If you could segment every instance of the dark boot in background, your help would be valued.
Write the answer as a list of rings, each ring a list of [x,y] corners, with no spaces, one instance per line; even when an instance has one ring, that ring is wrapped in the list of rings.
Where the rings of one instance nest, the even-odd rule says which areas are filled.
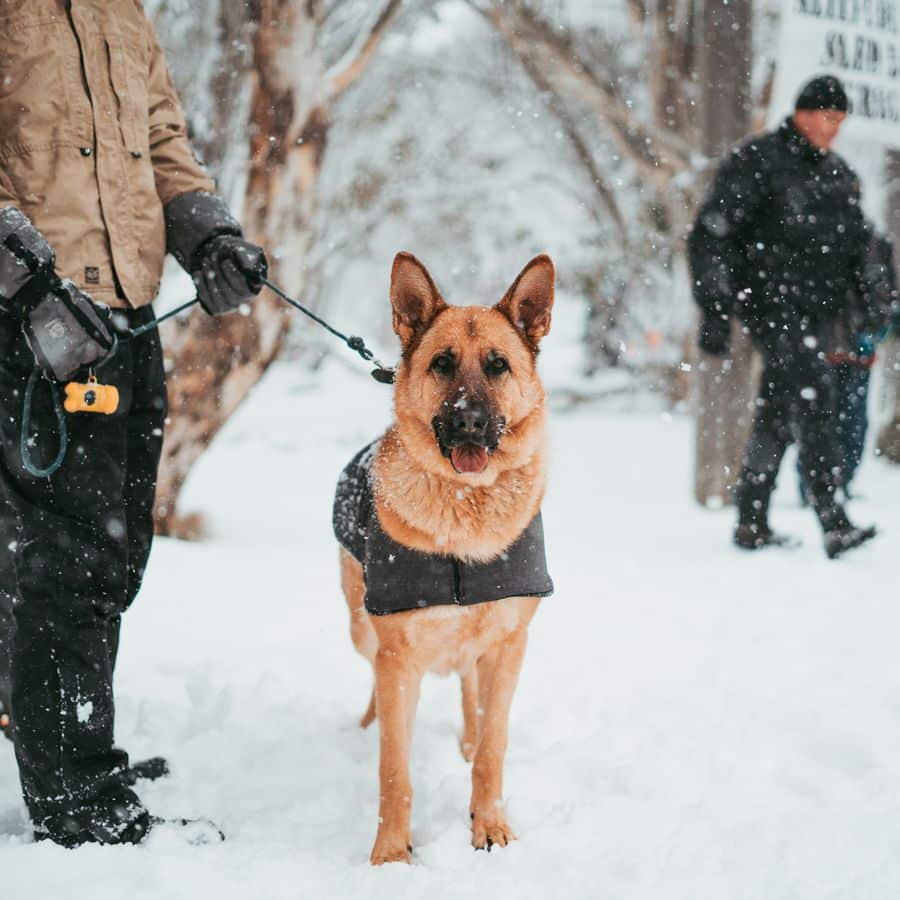
[[[733,535],[733,543],[742,549],[749,550],[757,550],[769,546],[788,546],[793,543],[790,537],[772,531],[768,523],[768,515],[771,496],[774,490],[774,480],[771,476],[755,473],[746,468],[742,472],[736,490],[736,496],[739,520]]]
[[[875,526],[861,527],[856,526],[851,523],[843,507],[832,500],[817,507],[817,511],[824,534],[824,548],[829,559],[834,559],[846,552],[859,546],[876,536],[877,530]]]

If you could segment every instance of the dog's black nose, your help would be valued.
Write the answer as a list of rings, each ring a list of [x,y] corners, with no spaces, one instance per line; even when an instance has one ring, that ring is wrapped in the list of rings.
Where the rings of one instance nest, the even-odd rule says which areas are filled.
[[[454,433],[458,437],[469,435],[476,437],[483,437],[487,430],[489,422],[489,415],[487,409],[480,403],[468,401],[464,407],[455,409],[451,421],[451,427]]]

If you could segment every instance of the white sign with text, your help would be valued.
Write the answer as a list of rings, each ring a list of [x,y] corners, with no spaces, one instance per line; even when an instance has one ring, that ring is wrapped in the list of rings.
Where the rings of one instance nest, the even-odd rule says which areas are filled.
[[[849,140],[862,139],[879,142],[885,146],[900,147],[900,0],[783,0],[779,48],[769,122],[772,127],[793,111],[795,100],[802,86],[814,76],[831,73],[841,79],[848,93],[851,115],[843,130]]]

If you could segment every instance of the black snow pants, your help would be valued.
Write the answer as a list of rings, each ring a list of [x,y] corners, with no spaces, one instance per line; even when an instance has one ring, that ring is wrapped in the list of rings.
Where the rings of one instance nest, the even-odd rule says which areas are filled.
[[[19,447],[24,391],[34,361],[15,320],[0,315],[0,495],[16,520],[16,536],[0,573],[6,581],[12,568],[16,583],[0,585],[0,590],[13,595],[11,638],[0,634],[0,650],[9,645],[9,673],[15,747],[26,805],[35,825],[48,824],[77,810],[83,813],[113,789],[115,773],[127,764],[127,755],[113,746],[113,679],[121,616],[139,591],[152,540],[152,510],[167,402],[162,354],[157,329],[120,344],[120,351],[97,372],[100,382],[117,386],[121,397],[118,411],[110,416],[94,413],[66,414],[70,445],[62,467],[50,478],[34,478],[24,470]],[[59,436],[51,396],[62,388],[41,378],[34,395],[32,460],[42,468],[55,456]],[[117,327],[134,329],[154,319],[151,308],[116,312]]]
[[[15,595],[15,573],[11,549],[15,546],[16,532],[16,519],[15,514],[0,489],[0,708],[0,715],[8,715],[10,708],[10,645],[12,634],[12,607]],[[4,734],[11,739],[11,731],[6,727]]]
[[[800,318],[789,321],[776,331],[755,339],[764,363],[753,424],[744,459],[744,467],[737,485],[737,500],[740,524],[767,525],[769,503],[785,451],[792,442],[797,441],[800,466],[815,509],[825,531],[844,523],[844,512],[835,499],[835,490],[842,482],[842,454],[838,438],[834,370],[825,360],[816,329]]]

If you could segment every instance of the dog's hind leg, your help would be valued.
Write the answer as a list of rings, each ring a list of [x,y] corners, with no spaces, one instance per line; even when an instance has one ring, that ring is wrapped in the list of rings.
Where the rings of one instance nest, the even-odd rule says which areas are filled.
[[[365,607],[365,579],[362,565],[342,547],[340,553],[340,562],[341,584],[351,618],[351,637],[357,651],[374,665],[375,656],[378,648],[378,638]]]
[[[369,727],[376,718],[376,692],[374,686],[367,709],[359,723],[361,728],[365,729]]]
[[[361,564],[341,547],[340,556],[341,583],[351,618],[351,637],[356,650],[373,664],[378,647],[378,639],[365,608],[365,581]],[[376,716],[375,691],[374,686],[368,707],[360,722],[361,728],[367,728],[374,720]]]
[[[463,717],[464,725],[461,743],[461,751],[465,760],[471,763],[474,757],[478,742],[479,726],[479,696],[477,667],[474,663],[469,671],[461,675],[461,682]]]
[[[472,821],[472,844],[477,849],[490,849],[492,845],[506,846],[515,836],[506,818],[502,803],[504,759],[507,747],[509,714],[527,644],[527,630],[523,627],[510,634],[499,646],[494,648],[479,661],[479,678],[489,673],[480,738],[476,752],[472,772],[472,796],[470,806]]]

